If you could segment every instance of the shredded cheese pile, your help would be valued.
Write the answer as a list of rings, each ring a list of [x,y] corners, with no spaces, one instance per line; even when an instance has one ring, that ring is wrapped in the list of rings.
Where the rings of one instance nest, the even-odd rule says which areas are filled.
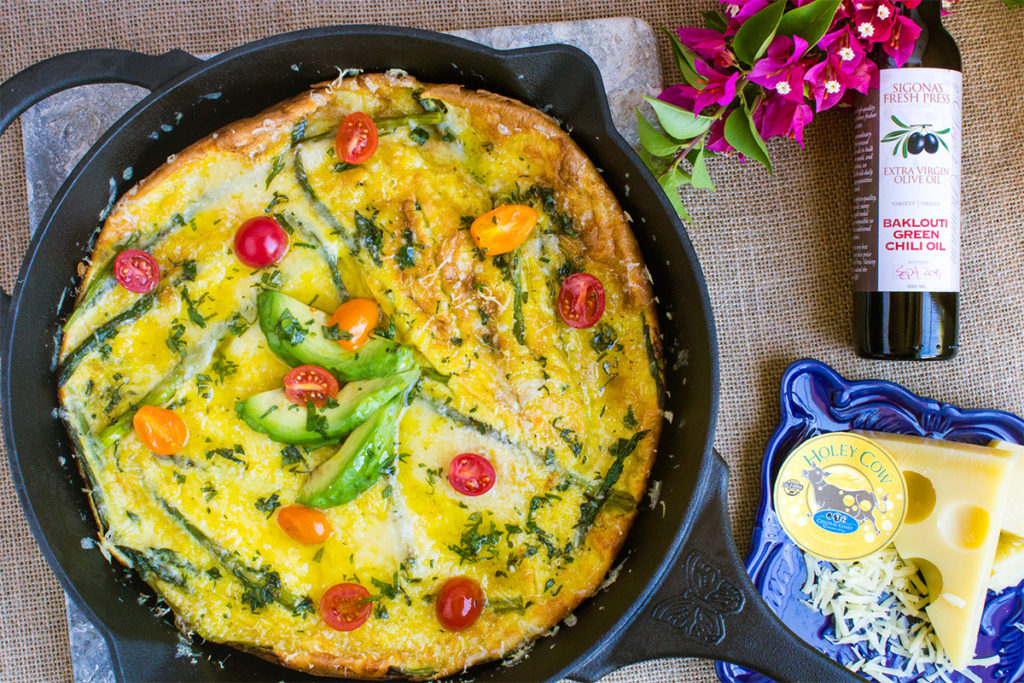
[[[807,580],[801,590],[809,598],[801,602],[820,613],[833,618],[835,632],[826,636],[834,643],[851,647],[856,659],[846,664],[849,669],[883,683],[892,683],[906,679],[953,682],[962,676],[977,683],[982,680],[969,671],[954,671],[924,610],[929,602],[927,588],[915,564],[902,560],[891,545],[871,556],[856,562],[835,564],[804,555],[807,571]],[[971,661],[971,666],[989,666],[998,663],[998,657]]]

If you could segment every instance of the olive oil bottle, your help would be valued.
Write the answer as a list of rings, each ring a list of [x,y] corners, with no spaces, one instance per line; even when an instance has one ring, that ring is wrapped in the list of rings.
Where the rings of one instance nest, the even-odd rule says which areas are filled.
[[[956,43],[941,25],[941,0],[926,0],[907,14],[922,30],[909,59],[900,69],[881,48],[872,55],[879,67],[879,88],[859,98],[855,119],[854,144],[853,273],[855,346],[861,357],[877,359],[933,360],[953,358],[957,350],[960,279],[960,185],[962,88],[961,59]]]

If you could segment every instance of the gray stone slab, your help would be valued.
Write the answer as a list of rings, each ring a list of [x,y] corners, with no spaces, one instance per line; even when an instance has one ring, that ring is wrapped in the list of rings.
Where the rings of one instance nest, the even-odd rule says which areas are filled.
[[[634,18],[605,19],[456,31],[451,33],[501,50],[555,43],[569,44],[580,48],[592,57],[600,69],[616,126],[631,144],[637,144],[634,110],[644,95],[656,94],[661,89],[661,72],[654,32],[646,22]],[[50,202],[67,176],[92,144],[126,111],[148,93],[144,88],[120,84],[104,84],[78,87],[51,97],[27,111],[21,118],[29,205],[30,229],[34,231]],[[79,609],[67,599],[71,654],[75,683],[107,683],[114,681],[109,652],[100,634]]]

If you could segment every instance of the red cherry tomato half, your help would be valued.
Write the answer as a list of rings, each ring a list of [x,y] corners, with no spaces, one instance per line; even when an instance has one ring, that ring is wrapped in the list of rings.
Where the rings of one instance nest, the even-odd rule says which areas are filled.
[[[336,630],[345,631],[352,631],[363,625],[369,617],[372,610],[372,604],[368,599],[370,595],[368,590],[359,584],[351,583],[342,583],[330,587],[320,600],[320,613],[323,620],[328,626]]]
[[[488,492],[493,486],[496,480],[496,472],[492,464],[485,457],[472,453],[463,453],[453,458],[449,466],[448,477],[451,486],[460,493],[467,496],[477,496]]]
[[[252,268],[261,268],[278,262],[283,258],[288,249],[289,243],[288,235],[274,218],[267,216],[258,216],[246,220],[237,230],[234,237],[234,250],[237,257],[244,264]]]
[[[308,401],[312,401],[317,408],[322,408],[328,401],[336,396],[339,390],[339,384],[333,375],[324,368],[313,365],[302,365],[291,370],[284,378],[285,395],[292,402],[298,405],[305,406]]]
[[[372,118],[363,112],[354,112],[347,115],[339,126],[336,138],[336,153],[338,158],[350,164],[362,164],[370,158],[378,146],[378,133],[377,128]]]
[[[602,316],[605,308],[605,292],[600,280],[592,275],[585,273],[577,273],[570,276],[563,281],[558,297],[558,309],[561,317],[565,323],[571,327],[581,329],[590,327],[596,324]]]
[[[438,620],[444,628],[450,631],[461,631],[473,625],[481,615],[485,601],[482,589],[476,581],[468,577],[460,576],[449,579],[443,586],[436,599],[435,609]]]
[[[132,249],[120,252],[116,257],[114,264],[114,272],[117,281],[128,290],[135,293],[145,293],[154,289],[157,285],[160,278],[160,271],[158,263],[153,256],[143,251]]]

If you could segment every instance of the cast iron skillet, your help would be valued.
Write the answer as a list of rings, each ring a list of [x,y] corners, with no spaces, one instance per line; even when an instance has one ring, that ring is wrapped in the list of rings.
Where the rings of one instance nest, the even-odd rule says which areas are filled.
[[[539,642],[529,656],[511,668],[493,664],[471,670],[478,681],[558,679],[593,680],[623,665],[659,657],[696,656],[729,660],[783,680],[859,680],[803,643],[772,615],[752,587],[730,538],[726,509],[726,465],[712,449],[718,394],[717,349],[709,302],[698,262],[682,226],[656,184],[613,127],[598,69],[582,51],[562,45],[498,52],[461,39],[415,30],[372,25],[321,28],[276,36],[237,48],[204,62],[178,50],[156,57],[126,51],[92,50],[59,56],[30,67],[0,86],[0,131],[30,105],[60,90],[86,83],[125,82],[147,87],[153,93],[121,118],[82,159],[53,200],[30,244],[11,298],[3,294],[2,377],[3,425],[14,481],[35,537],[63,587],[99,627],[111,647],[118,680],[256,680],[304,677],[223,646],[198,641],[199,660],[176,657],[177,633],[136,599],[147,589],[126,570],[115,570],[94,550],[83,550],[82,539],[96,536],[81,480],[72,467],[67,435],[58,419],[53,361],[58,324],[71,308],[75,267],[86,255],[104,209],[136,180],[146,176],[172,154],[226,124],[255,113],[338,73],[336,67],[375,70],[401,67],[426,82],[455,82],[516,97],[564,120],[573,137],[600,169],[630,215],[659,297],[667,361],[667,407],[674,419],[665,425],[652,478],[661,481],[660,503],[651,510],[645,499],[622,552],[625,563],[616,582],[576,610],[577,624]]]

